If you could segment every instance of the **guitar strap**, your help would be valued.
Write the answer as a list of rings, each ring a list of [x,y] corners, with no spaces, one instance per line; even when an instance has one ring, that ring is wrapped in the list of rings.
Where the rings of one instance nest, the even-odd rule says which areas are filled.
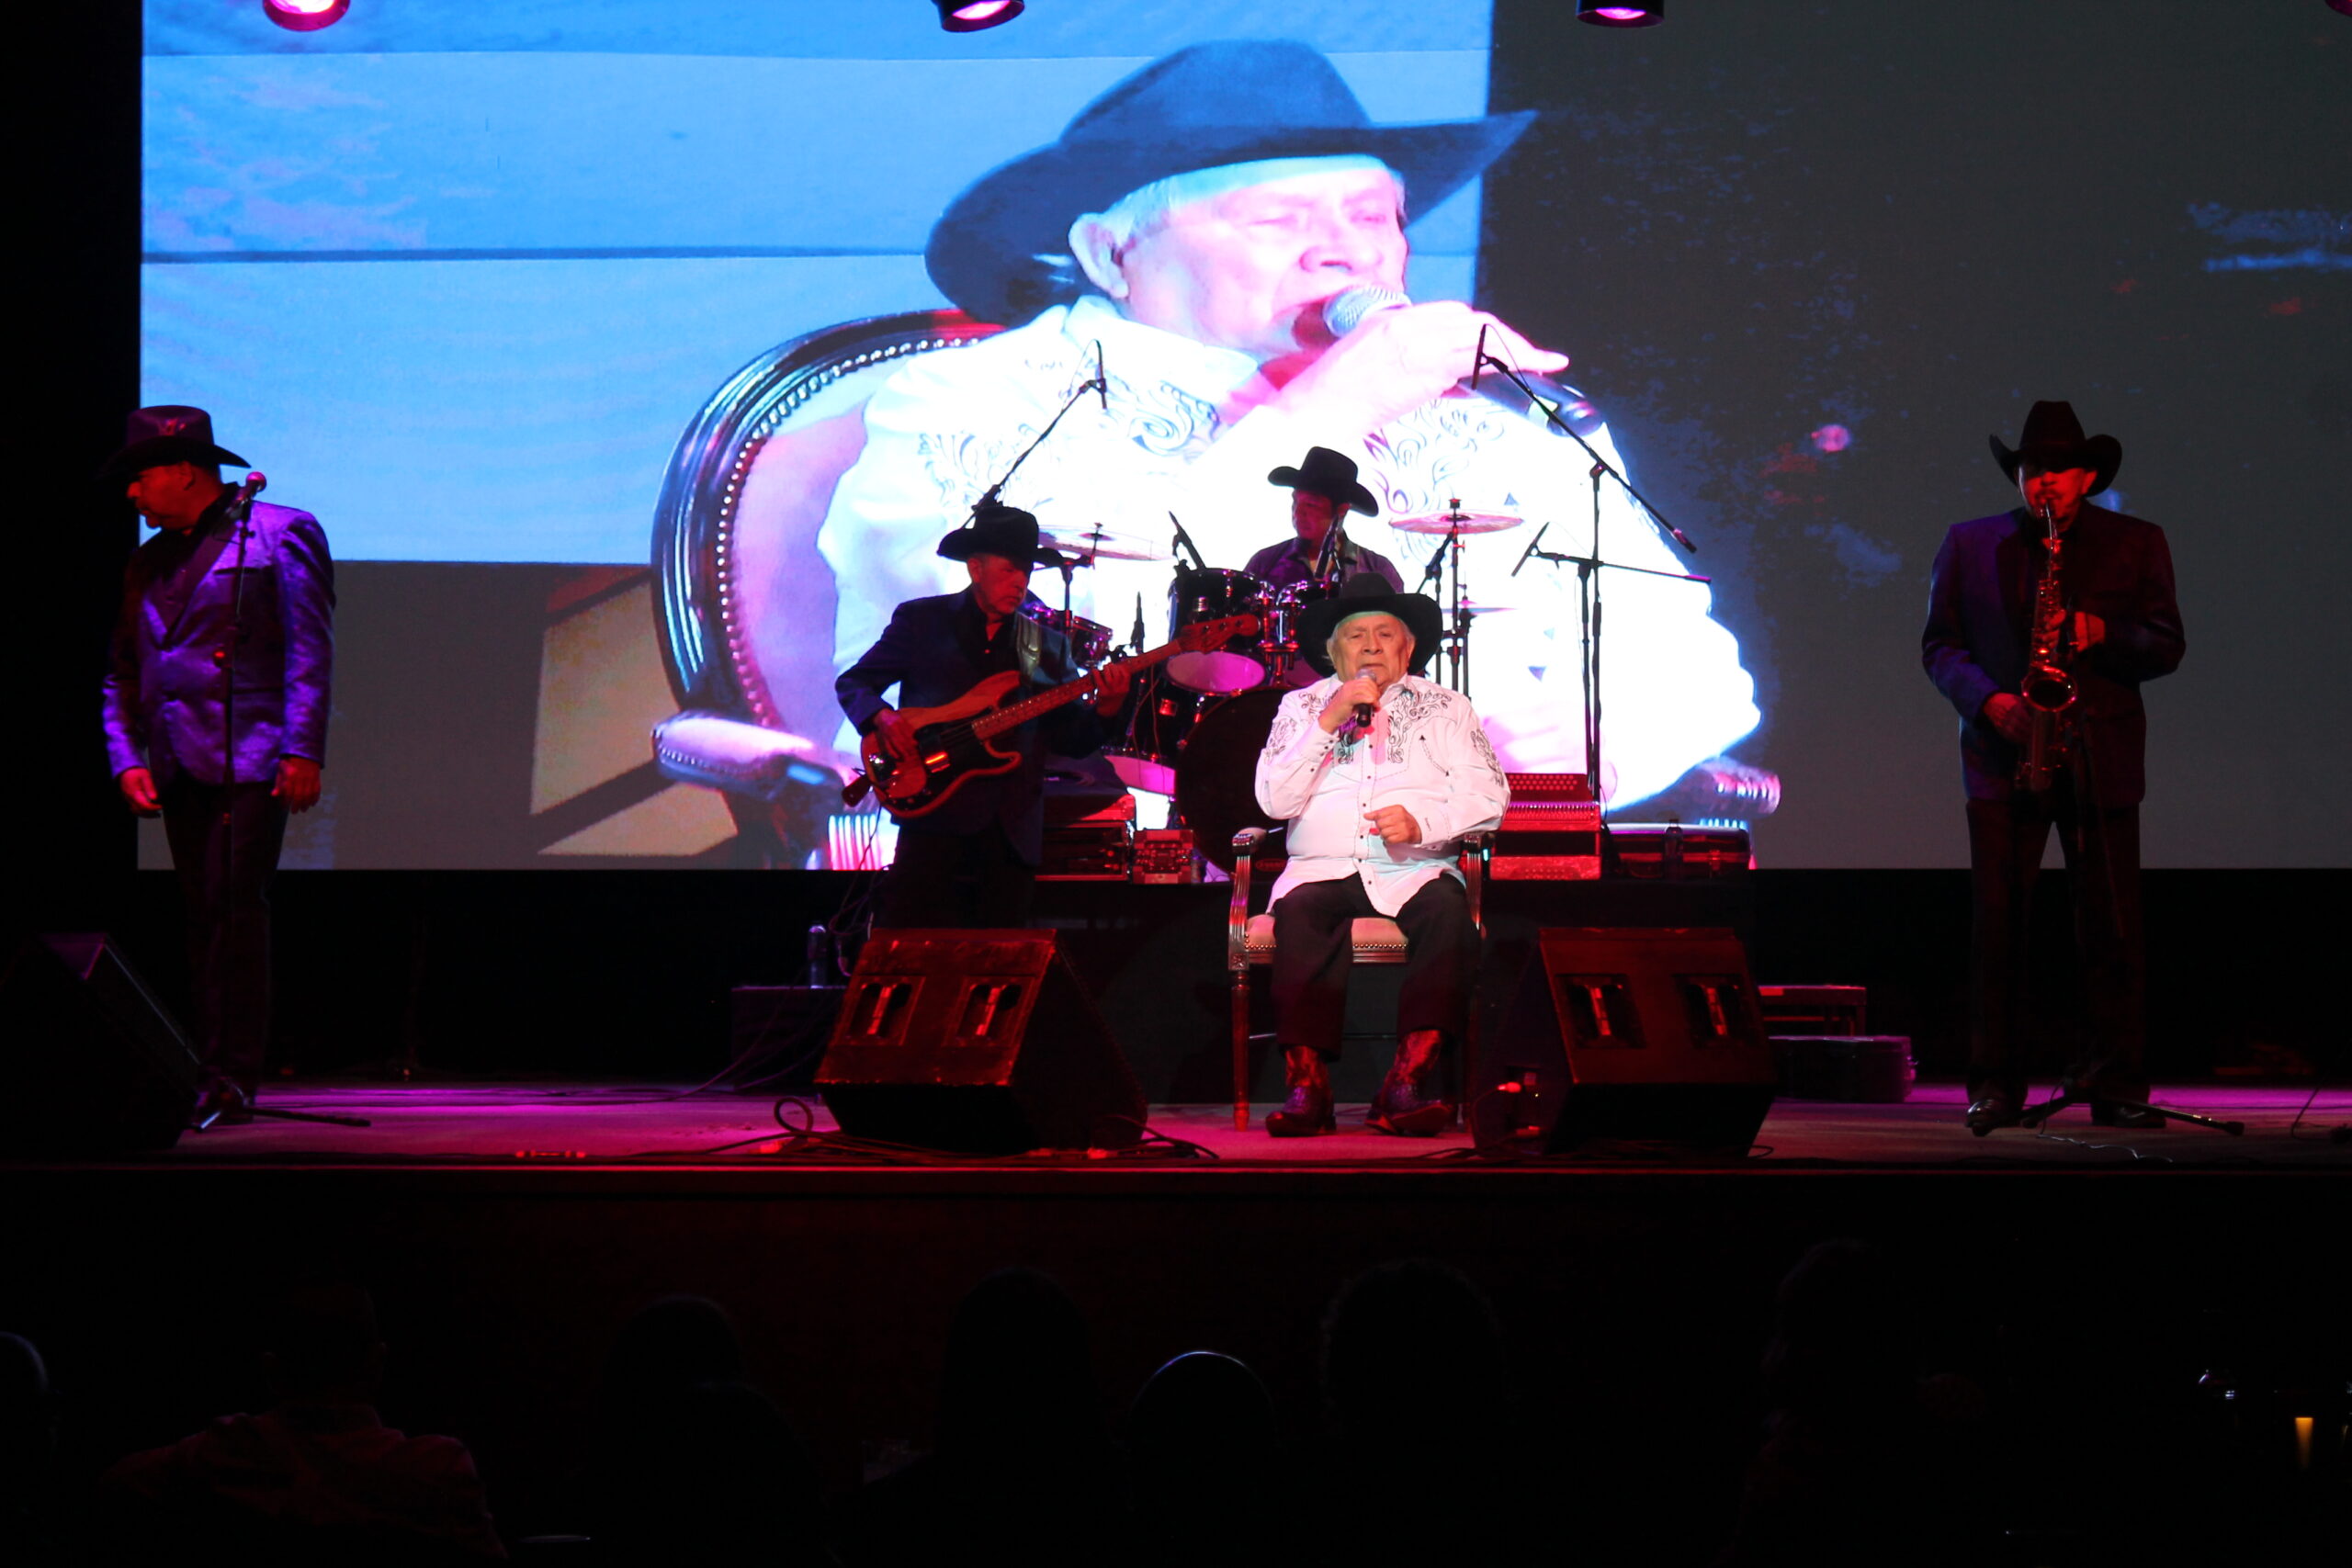
[[[1013,618],[1014,649],[1016,662],[1024,682],[1034,685],[1050,684],[1041,670],[1043,645],[1043,628],[1035,622],[1023,615]]]

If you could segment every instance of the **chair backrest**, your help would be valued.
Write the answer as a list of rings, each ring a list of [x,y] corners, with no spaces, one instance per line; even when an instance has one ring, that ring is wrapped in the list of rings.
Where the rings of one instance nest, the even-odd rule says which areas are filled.
[[[835,586],[816,541],[839,480],[863,451],[863,407],[880,380],[913,355],[962,347],[1001,331],[954,311],[921,311],[859,321],[806,334],[753,359],[719,389],[684,430],[670,461],[657,510],[653,539],[660,623],[667,674],[680,705],[728,714],[828,744],[841,720],[832,692]]]

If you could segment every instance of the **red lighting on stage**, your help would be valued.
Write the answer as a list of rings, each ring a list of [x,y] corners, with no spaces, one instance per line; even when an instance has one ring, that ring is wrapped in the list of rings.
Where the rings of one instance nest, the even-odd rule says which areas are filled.
[[[1577,20],[1595,26],[1608,28],[1637,28],[1656,25],[1663,21],[1664,0],[1652,0],[1646,4],[1600,3],[1597,0],[1580,0],[1577,10]]]
[[[1025,10],[1024,0],[934,0],[940,12],[942,29],[951,32],[977,32],[1012,21]]]
[[[267,18],[280,28],[298,32],[315,31],[330,26],[343,18],[349,7],[350,0],[263,0],[263,8]]]

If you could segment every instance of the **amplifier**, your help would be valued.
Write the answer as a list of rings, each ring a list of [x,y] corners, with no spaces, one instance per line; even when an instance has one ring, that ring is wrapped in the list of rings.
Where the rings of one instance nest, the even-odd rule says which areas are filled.
[[[1601,872],[1601,807],[1592,798],[1586,775],[1579,773],[1507,773],[1511,795],[1497,835],[1489,874],[1497,880],[1592,880]]]
[[[1747,875],[1754,865],[1748,830],[1736,827],[1611,823],[1605,837],[1608,875],[1650,880],[1688,880]]]
[[[1199,880],[1193,831],[1188,829],[1139,829],[1135,839],[1132,880],[1139,885],[1190,885]]]
[[[1133,828],[1131,823],[1086,821],[1045,829],[1038,880],[1127,880],[1131,869]]]

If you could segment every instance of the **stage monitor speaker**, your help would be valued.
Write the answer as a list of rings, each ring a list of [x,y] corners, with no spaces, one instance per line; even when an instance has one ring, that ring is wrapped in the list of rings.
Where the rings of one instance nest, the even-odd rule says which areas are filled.
[[[55,934],[27,940],[11,954],[0,975],[0,1153],[109,1153],[171,1148],[197,1103],[202,1070],[187,1039],[107,935]]]
[[[876,930],[859,955],[816,1083],[842,1132],[856,1136],[957,1153],[1004,1154],[1040,1148],[1119,1148],[1139,1142],[1147,1111],[1144,1097],[1093,1001],[1047,931],[956,930]]]
[[[1554,1153],[1653,1144],[1723,1155],[1742,1155],[1751,1145],[1774,1097],[1776,1071],[1744,950],[1733,931],[1720,928],[1543,929],[1499,1038],[1481,1045],[1470,1121],[1480,1149]]]

